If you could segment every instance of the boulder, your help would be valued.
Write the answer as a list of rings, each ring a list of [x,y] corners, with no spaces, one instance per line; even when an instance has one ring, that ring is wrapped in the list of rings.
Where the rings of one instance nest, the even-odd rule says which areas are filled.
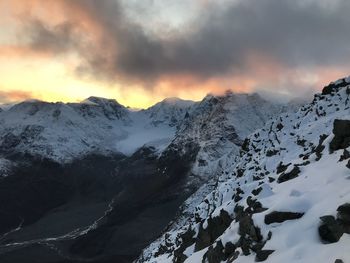
[[[331,152],[341,149],[344,149],[350,146],[350,120],[343,120],[335,119],[333,125],[333,131],[334,137],[330,143],[330,148]]]
[[[324,216],[320,218],[322,222],[322,223],[319,227],[318,231],[320,236],[322,240],[329,243],[333,243],[338,242],[341,237],[344,233],[343,227],[339,224],[339,222],[333,217],[335,216],[327,215],[329,216]]]
[[[275,211],[266,215],[264,220],[265,224],[280,223],[281,223],[288,220],[293,220],[301,218],[304,214],[305,213],[293,212],[281,212]]]
[[[338,213],[337,217],[341,224],[345,233],[350,234],[350,203],[345,203],[337,208]]]
[[[298,176],[300,172],[300,168],[298,166],[294,166],[294,167],[291,171],[287,173],[285,172],[280,175],[277,181],[279,183],[285,182],[295,178],[298,177]]]
[[[350,224],[350,203],[345,203],[337,208],[338,214],[338,218],[343,222],[347,224]]]
[[[269,256],[270,255],[275,251],[273,250],[261,250],[256,253],[255,261],[257,262],[261,262],[266,260]]]

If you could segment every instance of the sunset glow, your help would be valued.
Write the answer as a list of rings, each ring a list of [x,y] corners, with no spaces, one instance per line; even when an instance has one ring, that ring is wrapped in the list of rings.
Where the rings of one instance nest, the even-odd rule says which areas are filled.
[[[284,45],[284,50],[274,43],[278,38],[271,40],[276,49],[270,49],[264,35],[247,37],[242,29],[232,29],[224,23],[235,23],[239,21],[238,10],[249,8],[236,1],[194,1],[189,4],[185,0],[179,1],[177,5],[170,1],[146,1],[142,2],[109,0],[103,1],[29,0],[0,0],[0,95],[0,102],[5,103],[34,98],[49,101],[80,101],[92,95],[117,99],[121,103],[128,106],[140,108],[147,107],[166,97],[180,97],[186,99],[199,100],[209,93],[219,94],[229,89],[238,92],[249,92],[260,91],[290,97],[301,96],[309,94],[334,79],[347,75],[348,63],[338,60],[331,60],[339,54],[331,54],[324,61],[319,61],[318,53],[313,54],[313,45],[320,45],[319,52],[323,52],[323,42],[327,42],[321,35],[315,35],[315,43],[299,43],[295,35],[288,36],[283,26],[268,29],[268,23],[260,29],[258,21],[246,26],[260,30],[268,35],[278,31],[296,41],[291,45]],[[288,9],[287,5],[280,4],[280,8],[287,14],[304,13],[304,5],[297,6],[298,10]],[[301,30],[300,36],[313,30],[311,26]],[[340,12],[342,1],[338,1],[340,6],[334,5],[334,12]],[[316,2],[310,0],[310,6],[322,9]],[[247,39],[245,45],[235,42],[243,37]],[[297,21],[291,21],[289,27],[297,26]],[[303,57],[307,55],[311,57],[306,63]],[[220,43],[213,41],[215,37],[220,39]],[[218,25],[223,32],[215,30]],[[340,28],[339,34],[346,35]],[[344,53],[344,58],[350,54]],[[267,15],[262,11],[261,16]]]

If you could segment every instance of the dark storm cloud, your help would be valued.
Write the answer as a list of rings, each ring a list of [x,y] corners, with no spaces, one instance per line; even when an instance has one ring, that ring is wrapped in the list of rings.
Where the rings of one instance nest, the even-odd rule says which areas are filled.
[[[26,30],[30,32],[29,41],[31,48],[42,51],[50,51],[59,53],[66,52],[72,49],[77,47],[76,42],[77,42],[76,37],[78,36],[74,34],[74,25],[68,22],[57,25],[53,27],[49,27],[39,20],[35,19],[31,19],[31,20],[27,22]]]
[[[74,50],[82,55],[84,62],[78,67],[77,72],[113,80],[116,78],[140,80],[155,80],[164,75],[187,73],[200,78],[220,76],[250,69],[246,58],[256,55],[262,55],[287,67],[310,66],[343,66],[348,64],[350,52],[350,1],[318,1],[246,0],[230,2],[220,5],[213,3],[189,26],[188,32],[173,33],[170,38],[161,37],[147,32],[143,27],[127,19],[119,2],[115,0],[97,1],[87,0],[85,1],[66,1],[68,7],[82,10],[101,30],[103,37],[98,43],[76,43],[72,28],[80,26],[74,16],[68,17],[68,23],[50,29],[39,24],[31,29],[32,45],[38,48],[50,48],[55,52]]]

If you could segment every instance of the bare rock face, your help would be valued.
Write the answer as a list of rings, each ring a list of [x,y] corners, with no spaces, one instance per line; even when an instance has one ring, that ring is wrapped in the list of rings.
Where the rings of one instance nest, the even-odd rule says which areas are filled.
[[[341,88],[346,86],[350,84],[348,82],[346,78],[339,80],[335,83],[331,83],[323,88],[322,93],[322,95],[325,95],[332,94],[332,92],[335,92]]]
[[[232,221],[230,215],[225,211],[223,209],[218,217],[209,218],[207,227],[205,228],[202,226],[200,227],[197,239],[196,246],[196,250],[200,250],[206,247],[212,243],[218,237],[225,231]]]
[[[333,131],[334,137],[330,144],[330,149],[331,151],[335,151],[340,149],[344,149],[350,146],[350,120],[343,120],[335,119],[333,125]]]

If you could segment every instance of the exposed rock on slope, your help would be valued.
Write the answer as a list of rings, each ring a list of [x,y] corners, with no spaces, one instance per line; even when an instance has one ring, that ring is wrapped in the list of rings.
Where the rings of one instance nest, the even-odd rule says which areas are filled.
[[[228,154],[238,154],[240,146],[242,145],[244,138],[255,130],[263,126],[270,118],[279,114],[283,106],[274,104],[263,99],[257,94],[237,94],[229,92],[222,96],[215,96],[209,95],[196,105],[193,106],[190,113],[178,130],[172,144],[180,146],[190,141],[198,145],[199,151],[192,172],[203,179],[206,180],[214,174],[220,169],[222,158]]]
[[[286,113],[271,121],[248,137],[243,146],[239,157],[228,155],[213,191],[209,193],[195,209],[193,213],[183,217],[184,223],[167,231],[163,236],[145,250],[137,262],[185,262],[189,263],[202,262],[216,263],[221,262],[245,262],[264,261],[273,263],[286,262],[333,262],[337,260],[350,261],[348,250],[350,243],[350,236],[344,230],[347,224],[341,223],[342,218],[347,218],[345,203],[350,202],[349,157],[347,140],[348,132],[339,132],[339,126],[345,127],[349,120],[350,106],[350,88],[349,79],[342,79],[325,88],[322,94],[316,94],[313,101],[300,108],[297,113]],[[221,217],[223,210],[233,222],[224,225],[220,223],[212,224],[214,218]],[[324,233],[334,233],[333,245],[326,244],[320,239],[325,237]],[[340,213],[335,220],[337,207]],[[212,231],[219,227],[220,231]],[[335,140],[337,147],[333,147]],[[321,226],[320,236],[318,230]],[[208,185],[208,190],[213,187]]]

